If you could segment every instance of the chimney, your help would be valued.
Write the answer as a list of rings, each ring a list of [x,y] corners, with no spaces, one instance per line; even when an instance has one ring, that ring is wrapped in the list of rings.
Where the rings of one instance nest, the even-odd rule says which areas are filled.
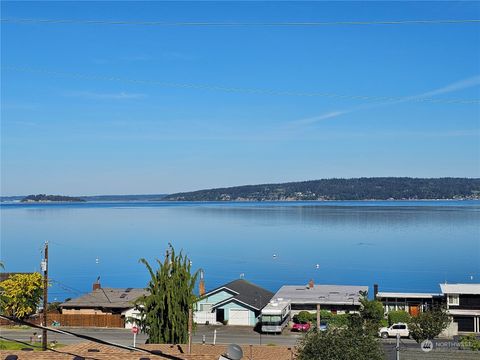
[[[101,289],[100,278],[99,276],[94,284],[93,282],[93,288],[92,286],[93,291],[100,289]]]
[[[378,290],[378,284],[374,284],[373,289],[374,287],[374,300],[378,299],[377,298]]]
[[[202,270],[204,269],[200,270],[200,274],[199,291],[199,295],[202,296],[206,293],[205,286],[204,275],[204,271]]]
[[[309,283],[308,284],[308,288],[312,289],[314,287],[314,283],[313,279],[310,279]]]

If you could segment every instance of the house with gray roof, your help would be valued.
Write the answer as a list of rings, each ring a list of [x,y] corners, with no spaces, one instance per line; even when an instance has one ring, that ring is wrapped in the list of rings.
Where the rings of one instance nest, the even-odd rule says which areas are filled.
[[[196,304],[196,308],[194,314],[194,321],[199,324],[222,322],[231,325],[238,325],[255,326],[257,322],[262,308],[268,304],[272,297],[273,293],[244,279],[238,279],[209,291],[201,295],[201,299]]]
[[[283,285],[273,297],[276,300],[289,300],[291,304],[291,315],[295,315],[301,311],[306,311],[313,312],[317,310],[319,304],[321,310],[327,310],[333,313],[344,313],[355,312],[360,309],[360,304],[361,292],[368,292],[368,286],[338,285],[316,285],[315,285],[312,279],[307,285]]]
[[[145,289],[131,288],[98,288],[89,293],[65,302],[59,305],[63,314],[120,314],[125,310],[133,307],[135,301],[142,296],[149,294]]]

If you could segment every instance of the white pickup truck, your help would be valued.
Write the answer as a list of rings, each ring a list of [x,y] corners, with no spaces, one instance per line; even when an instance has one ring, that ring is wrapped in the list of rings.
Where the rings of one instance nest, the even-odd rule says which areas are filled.
[[[388,327],[384,327],[379,330],[379,336],[383,338],[394,337],[395,337],[399,334],[401,338],[402,337],[409,337],[410,335],[409,328],[408,330],[408,325],[404,323],[396,323]]]

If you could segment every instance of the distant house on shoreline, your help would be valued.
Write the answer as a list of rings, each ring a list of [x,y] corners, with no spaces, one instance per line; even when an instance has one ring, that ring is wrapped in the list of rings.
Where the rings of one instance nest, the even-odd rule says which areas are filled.
[[[389,292],[377,292],[376,299],[382,302],[386,313],[391,311],[402,310],[408,312],[413,316],[417,315],[420,311],[424,311],[434,306],[441,305],[446,305],[448,313],[452,316],[453,323],[448,330],[450,336],[456,335],[463,332],[468,333],[480,333],[480,284],[440,284],[441,293],[411,293]]]
[[[338,285],[315,285],[312,279],[307,285],[285,285],[280,288],[278,292],[274,295],[274,299],[282,299],[291,301],[291,314],[292,316],[302,311],[317,312],[317,305],[322,310],[328,310],[335,314],[354,312],[360,310],[360,304],[361,292],[368,293],[368,286]]]
[[[126,319],[133,317],[139,313],[134,308],[135,301],[144,295],[149,295],[145,289],[135,288],[103,288],[98,282],[93,285],[93,291],[77,298],[75,298],[60,304],[61,313],[67,315],[119,315]],[[126,321],[125,328],[131,328],[132,324]]]
[[[213,324],[218,322],[233,325],[255,326],[262,308],[268,304],[272,297],[273,293],[246,280],[242,279],[238,279],[216,288],[203,294],[201,290],[200,299],[196,304],[196,308],[194,312],[194,321],[199,324]]]

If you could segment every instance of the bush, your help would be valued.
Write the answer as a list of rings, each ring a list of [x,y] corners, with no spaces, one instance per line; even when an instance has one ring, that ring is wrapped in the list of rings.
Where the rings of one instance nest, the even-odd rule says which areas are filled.
[[[438,308],[422,312],[416,317],[412,317],[409,325],[411,337],[419,343],[427,339],[431,340],[440,334],[444,330],[447,328],[450,322],[450,317],[444,308]]]
[[[365,334],[361,326],[354,326],[345,328],[330,329],[326,331],[316,332],[310,332],[303,338],[298,347],[298,360],[345,360],[349,359],[362,360],[383,360],[384,356],[381,345],[378,339],[372,336]]]
[[[300,311],[298,314],[293,317],[294,322],[310,322],[316,319],[316,314],[313,314],[307,311]]]
[[[400,311],[392,311],[388,313],[388,321],[389,325],[391,325],[395,323],[409,323],[411,319],[411,317],[409,313],[408,312],[399,310]]]
[[[462,348],[467,349],[474,351],[480,351],[480,340],[473,334],[470,335],[462,336],[460,342]]]
[[[349,321],[350,314],[339,314],[335,315],[332,315],[332,316],[328,321],[329,326],[336,327],[343,327],[348,325]]]

